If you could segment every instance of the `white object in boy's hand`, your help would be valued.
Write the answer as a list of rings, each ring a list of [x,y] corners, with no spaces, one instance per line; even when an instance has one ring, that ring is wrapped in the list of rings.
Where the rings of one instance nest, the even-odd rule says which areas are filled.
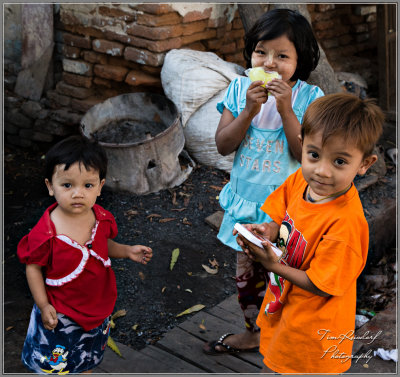
[[[237,223],[236,223],[234,227],[239,233],[249,241],[251,242],[257,246],[264,249],[262,242],[268,242],[272,248],[275,254],[279,257],[281,257],[282,253],[282,251],[271,243],[268,239],[263,237],[260,235],[250,231],[241,224]]]

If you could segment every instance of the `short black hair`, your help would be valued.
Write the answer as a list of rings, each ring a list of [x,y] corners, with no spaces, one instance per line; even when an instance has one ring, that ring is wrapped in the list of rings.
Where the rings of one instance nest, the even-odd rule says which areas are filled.
[[[97,170],[99,173],[100,181],[106,177],[108,160],[104,149],[97,141],[88,139],[86,136],[74,135],[62,140],[51,147],[45,157],[45,177],[51,182],[55,167],[58,165],[65,165],[64,170],[68,170],[71,165],[77,162],[82,163],[87,170],[92,169]]]
[[[294,10],[278,8],[267,12],[263,14],[246,34],[244,38],[245,45],[243,54],[247,64],[247,68],[251,68],[251,56],[256,46],[259,41],[270,40],[286,35],[287,37],[295,46],[298,58],[296,70],[290,80],[295,81],[299,79],[304,81],[308,79],[310,74],[317,66],[320,56],[319,47],[310,24],[304,16]]]

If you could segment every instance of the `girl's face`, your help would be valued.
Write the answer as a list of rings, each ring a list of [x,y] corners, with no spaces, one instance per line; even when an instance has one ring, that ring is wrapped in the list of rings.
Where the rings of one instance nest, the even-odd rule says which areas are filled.
[[[297,66],[297,60],[298,58],[296,49],[293,43],[284,35],[280,36],[280,37],[270,40],[259,41],[256,46],[252,54],[251,59],[252,67],[262,67],[267,71],[273,71],[277,72],[282,76],[282,80],[288,83],[292,88],[296,82],[289,81],[296,70]]]
[[[46,179],[45,182],[50,195],[54,196],[60,208],[65,214],[72,215],[80,215],[85,214],[91,210],[101,192],[105,180],[100,181],[99,172],[93,169],[87,170],[83,164],[76,162],[70,166],[68,170],[64,170],[65,165],[57,165],[53,174],[51,182]]]

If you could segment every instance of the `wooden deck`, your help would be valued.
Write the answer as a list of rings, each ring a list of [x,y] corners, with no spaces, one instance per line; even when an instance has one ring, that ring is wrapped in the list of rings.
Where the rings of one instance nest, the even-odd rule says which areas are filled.
[[[243,331],[243,321],[240,308],[237,302],[237,295],[233,295],[221,303],[210,309],[203,309],[170,331],[159,341],[154,345],[150,345],[139,351],[133,349],[124,345],[117,343],[123,357],[123,359],[107,348],[103,362],[93,372],[98,373],[170,373],[174,374],[181,373],[185,374],[192,373],[260,373],[262,365],[262,355],[258,353],[242,353],[234,356],[226,354],[215,356],[205,355],[202,350],[204,342],[214,340],[224,333],[229,332],[235,333]],[[202,330],[199,325],[204,324],[206,330]]]

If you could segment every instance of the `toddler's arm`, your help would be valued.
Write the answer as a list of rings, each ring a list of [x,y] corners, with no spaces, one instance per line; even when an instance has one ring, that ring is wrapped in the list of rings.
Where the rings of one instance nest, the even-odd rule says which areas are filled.
[[[218,151],[222,155],[228,155],[236,150],[245,136],[253,118],[261,110],[261,105],[267,101],[268,97],[267,91],[262,86],[261,88],[262,81],[254,81],[249,87],[246,94],[246,106],[236,119],[229,110],[225,108],[223,112],[216,132],[215,139]]]
[[[109,257],[116,258],[128,258],[134,261],[139,263],[146,264],[151,260],[152,256],[152,250],[150,247],[139,245],[126,245],[118,243],[112,240],[113,239],[108,239],[108,251]]]
[[[49,303],[45,288],[44,280],[41,267],[40,265],[32,264],[28,264],[26,267],[26,274],[29,287],[32,294],[35,302],[41,312],[41,315],[44,327],[48,330],[53,330],[57,326],[58,320],[56,311],[54,307]]]

